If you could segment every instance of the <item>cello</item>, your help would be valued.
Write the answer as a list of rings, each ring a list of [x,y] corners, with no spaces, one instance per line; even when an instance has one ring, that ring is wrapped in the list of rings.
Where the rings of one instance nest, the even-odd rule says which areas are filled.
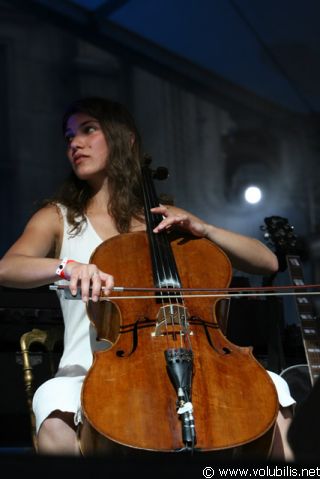
[[[251,347],[240,347],[227,340],[220,328],[216,312],[219,297],[214,299],[196,294],[183,295],[183,287],[195,291],[207,283],[213,288],[226,288],[230,283],[232,272],[230,261],[224,252],[210,241],[173,231],[154,234],[152,229],[162,220],[161,216],[152,214],[149,209],[159,205],[153,182],[155,174],[146,163],[141,169],[146,223],[146,231],[131,232],[115,236],[101,243],[92,254],[90,261],[114,276],[115,284],[123,284],[136,291],[133,296],[120,289],[97,303],[90,301],[87,306],[88,314],[97,331],[97,338],[111,347],[94,353],[93,363],[84,380],[81,396],[83,420],[79,430],[79,443],[83,455],[116,453],[120,454],[194,452],[227,453],[230,458],[256,454],[267,458],[271,447],[278,408],[277,393],[269,375],[253,356]]]

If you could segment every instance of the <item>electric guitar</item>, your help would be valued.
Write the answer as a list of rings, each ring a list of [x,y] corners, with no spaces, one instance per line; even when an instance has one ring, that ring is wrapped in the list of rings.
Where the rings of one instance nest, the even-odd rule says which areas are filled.
[[[320,374],[320,357],[319,318],[315,312],[314,306],[310,300],[308,295],[301,294],[295,296],[295,305],[302,336],[302,341],[307,362],[306,364],[297,364],[284,369],[280,374],[288,383],[291,392],[298,404],[306,398]],[[302,265],[297,244],[298,239],[287,219],[277,216],[272,216],[264,219],[265,225],[260,228],[267,232],[263,235],[273,247],[278,258],[280,271],[288,270],[289,277],[292,284],[297,286],[305,284]]]

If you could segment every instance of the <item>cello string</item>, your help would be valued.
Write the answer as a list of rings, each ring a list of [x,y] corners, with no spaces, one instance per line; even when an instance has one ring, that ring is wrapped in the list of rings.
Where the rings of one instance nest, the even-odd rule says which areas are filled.
[[[150,243],[150,251],[153,263],[153,270],[156,281],[156,284],[160,286],[160,295],[158,294],[156,298],[158,300],[161,296],[162,310],[160,311],[164,312],[164,321],[166,333],[167,348],[169,349],[169,347],[168,312],[165,306],[165,300],[169,302],[169,320],[170,318],[170,311],[173,312],[171,297],[168,299],[168,283],[171,279],[171,276],[168,276],[168,264],[165,263],[164,259],[164,255],[161,249],[161,244],[163,248],[164,238],[163,233],[156,236],[152,229],[156,226],[156,219],[158,223],[161,221],[161,216],[152,214],[150,208],[157,205],[156,195],[151,176],[151,172],[148,168],[144,168],[142,171],[144,179],[143,185],[146,220],[147,224],[148,236]],[[171,318],[173,333],[174,335],[174,317],[171,313]],[[179,282],[175,284],[171,286],[181,286]]]
[[[167,285],[167,280],[168,274],[166,274],[166,267],[161,249],[160,244],[159,237],[156,238],[153,229],[156,225],[156,218],[159,223],[161,220],[161,215],[153,215],[150,210],[151,207],[156,206],[155,193],[152,187],[152,183],[149,170],[145,171],[144,169],[145,176],[144,187],[145,193],[146,215],[147,224],[149,235],[149,239],[151,242],[151,248],[150,248],[154,266],[155,266],[155,271],[157,278],[157,283],[160,287],[164,286],[165,290]]]
[[[155,219],[156,217],[151,213],[150,209],[152,205],[151,200],[150,182],[151,183],[150,171],[147,167],[141,169],[143,179],[142,183],[142,187],[144,196],[144,201],[146,221],[146,225],[148,234],[149,244],[149,249],[153,266],[153,275],[155,283],[160,287],[160,291],[158,291],[157,296],[153,299],[158,299],[163,296],[162,287],[163,285],[161,280],[160,271],[161,267],[163,277],[164,275],[164,265],[160,260],[161,258],[159,249],[154,237],[153,230]],[[164,317],[165,325],[166,332],[168,333],[166,317]],[[168,335],[166,333],[167,344],[167,348],[169,348],[169,344]],[[162,308],[162,312],[166,310]],[[160,214],[159,216],[159,222],[160,220]],[[164,315],[166,315],[166,311]],[[163,299],[162,302],[163,305]]]
[[[165,231],[159,234],[161,234],[164,241],[167,254],[165,255],[166,261],[166,266],[172,285],[168,285],[167,289],[168,291],[166,297],[170,300],[171,316],[171,325],[174,336],[176,333],[176,319],[177,317],[178,328],[178,332],[180,340],[180,348],[186,347],[188,342],[188,349],[192,351],[192,349],[189,331],[187,328],[187,310],[184,298],[181,292],[181,281],[178,273],[177,266],[172,251],[171,246],[169,242],[168,233]],[[179,288],[174,287],[175,284],[179,284]]]
[[[157,267],[157,278],[159,286],[164,284],[164,292],[162,301],[166,328],[168,338],[168,324],[170,324],[172,329],[173,337],[176,337],[176,320],[179,325],[180,333],[180,346],[183,346],[182,335],[181,304],[184,300],[181,301],[181,293],[179,288],[181,288],[181,283],[167,233],[166,231],[161,232],[156,235],[151,230],[149,237],[152,242],[152,250]],[[161,215],[153,215],[150,211],[150,206],[159,206],[159,204],[149,169],[144,169],[144,176],[145,202],[148,207],[147,214],[147,218],[150,230],[150,225],[156,226],[161,220]],[[162,278],[161,280],[159,272],[160,268],[162,272]],[[165,302],[169,302],[169,308],[165,306]],[[185,312],[184,303],[182,307]],[[175,291],[172,296],[173,289]]]

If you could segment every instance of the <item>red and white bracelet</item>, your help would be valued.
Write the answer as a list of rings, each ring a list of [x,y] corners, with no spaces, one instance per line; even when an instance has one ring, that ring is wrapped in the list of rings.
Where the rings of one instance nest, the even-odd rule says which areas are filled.
[[[70,278],[66,276],[64,271],[67,264],[72,263],[70,262],[75,262],[75,261],[66,257],[64,257],[56,270],[56,274],[62,278],[67,280]]]

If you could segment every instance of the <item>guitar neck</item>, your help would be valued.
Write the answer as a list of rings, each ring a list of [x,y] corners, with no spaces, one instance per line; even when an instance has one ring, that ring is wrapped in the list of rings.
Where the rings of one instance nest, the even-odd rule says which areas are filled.
[[[312,386],[320,375],[320,347],[319,334],[317,320],[317,316],[314,309],[313,303],[309,300],[308,296],[302,293],[295,297],[295,304],[300,322],[303,344],[308,365]],[[287,255],[286,259],[288,267],[288,271],[293,285],[297,286],[305,284],[302,266],[299,256],[291,255]]]

